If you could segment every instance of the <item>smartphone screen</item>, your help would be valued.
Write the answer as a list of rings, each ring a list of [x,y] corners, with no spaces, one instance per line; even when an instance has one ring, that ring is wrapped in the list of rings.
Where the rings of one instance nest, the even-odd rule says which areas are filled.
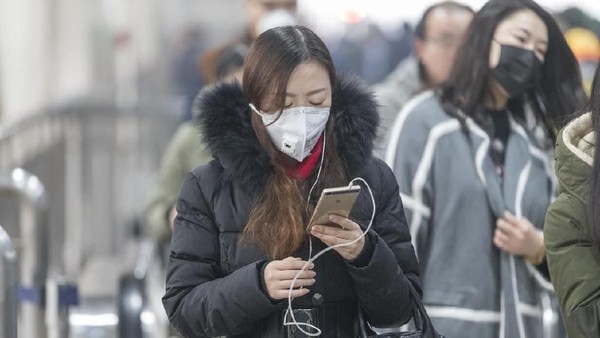
[[[309,227],[313,225],[317,225],[339,226],[339,225],[329,221],[329,214],[335,214],[347,218],[349,215],[360,191],[360,186],[354,185],[356,186],[332,188],[324,189],[322,193],[309,223]]]

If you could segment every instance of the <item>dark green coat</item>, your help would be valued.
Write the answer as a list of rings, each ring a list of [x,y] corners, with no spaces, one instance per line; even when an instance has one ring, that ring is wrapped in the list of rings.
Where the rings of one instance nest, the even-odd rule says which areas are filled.
[[[569,124],[560,133],[557,141],[555,170],[559,181],[559,195],[549,209],[546,218],[544,230],[548,264],[552,281],[560,301],[569,337],[600,337],[600,249],[592,244],[587,214],[589,191],[588,179],[591,173],[594,152],[591,114],[587,113]]]

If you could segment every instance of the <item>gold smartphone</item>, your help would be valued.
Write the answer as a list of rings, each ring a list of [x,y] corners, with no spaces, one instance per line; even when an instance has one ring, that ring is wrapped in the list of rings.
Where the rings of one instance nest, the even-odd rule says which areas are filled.
[[[329,214],[335,214],[344,217],[348,217],[353,206],[360,191],[360,186],[356,185],[348,186],[333,188],[328,188],[323,190],[311,218],[308,226],[317,225],[339,226],[338,224],[332,223],[329,219]]]

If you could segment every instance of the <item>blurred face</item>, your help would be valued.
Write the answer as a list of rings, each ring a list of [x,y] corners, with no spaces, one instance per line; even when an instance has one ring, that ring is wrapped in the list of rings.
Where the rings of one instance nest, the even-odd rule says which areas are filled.
[[[256,30],[256,26],[260,19],[267,13],[277,10],[286,10],[292,13],[296,12],[297,0],[245,0],[245,4],[246,10],[249,20],[249,26],[252,34],[255,39],[258,34],[254,31]]]
[[[548,32],[546,26],[540,17],[530,10],[521,10],[512,14],[499,23],[496,29],[492,43],[491,42],[489,64],[490,68],[494,68],[499,64],[501,44],[509,45],[533,51],[538,59],[543,63],[548,46]]]
[[[427,85],[432,86],[436,86],[444,82],[448,77],[452,68],[457,51],[461,44],[467,29],[474,15],[470,11],[456,9],[436,8],[430,12],[426,19],[425,32],[425,36],[423,40],[417,39],[415,44],[417,56],[424,67],[426,75]]]
[[[284,107],[276,107],[273,103],[275,98],[274,94],[270,99],[266,100],[261,110],[266,113],[275,113],[282,109],[286,109],[298,107],[331,107],[332,90],[330,80],[326,69],[316,62],[310,62],[298,65],[291,75],[287,85],[285,102]]]

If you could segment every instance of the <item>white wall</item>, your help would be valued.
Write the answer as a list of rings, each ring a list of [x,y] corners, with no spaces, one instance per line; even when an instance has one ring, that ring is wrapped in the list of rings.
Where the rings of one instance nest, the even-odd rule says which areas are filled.
[[[45,0],[21,0],[17,1],[0,1],[0,112],[3,120],[18,118],[37,109],[47,103],[50,93],[49,73],[51,56],[47,54],[50,35],[50,13],[48,9],[49,2]]]
[[[151,67],[160,51],[159,45],[161,25],[160,0],[52,0],[13,0],[0,2],[0,125],[11,122],[53,106],[87,94],[92,94],[100,87],[101,96],[115,96],[127,105],[135,104],[137,94],[135,90],[140,69]],[[117,43],[118,36],[130,36],[124,43]]]
[[[92,87],[92,66],[93,59],[91,45],[91,12],[93,8],[90,2],[77,0],[57,0],[54,14],[53,27],[54,31],[53,42],[49,48],[54,55],[54,66],[49,80],[52,85],[49,103],[53,101],[67,100],[85,93]]]

